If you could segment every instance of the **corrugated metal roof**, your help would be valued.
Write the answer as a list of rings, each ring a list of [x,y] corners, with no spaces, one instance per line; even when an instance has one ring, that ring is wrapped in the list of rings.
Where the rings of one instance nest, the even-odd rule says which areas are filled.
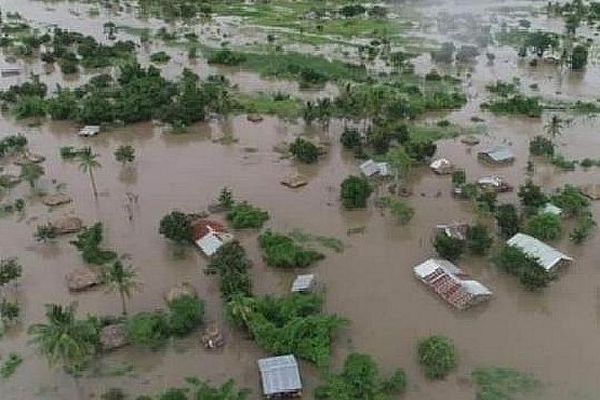
[[[362,163],[359,167],[361,171],[365,176],[369,177],[378,174],[381,176],[385,176],[389,175],[389,164],[385,162],[376,162],[372,160],[369,160]]]
[[[291,291],[295,293],[296,292],[304,292],[312,290],[315,280],[315,274],[306,274],[304,275],[300,275],[296,277],[292,285]]]
[[[464,272],[455,265],[449,261],[442,259],[432,259],[427,260],[414,268],[414,272],[419,278],[423,278],[429,275],[437,269],[440,268],[451,274],[461,274]]]
[[[261,376],[263,391],[264,395],[269,396],[282,393],[296,392],[302,390],[302,385],[296,358],[292,355],[281,356],[268,358],[258,360],[258,366]]]
[[[514,159],[514,155],[511,149],[506,146],[494,146],[494,147],[481,151],[480,154],[484,154],[494,161],[499,162],[503,162],[510,161]]]
[[[562,215],[562,209],[558,207],[551,203],[548,203],[542,208],[541,213],[546,213],[556,215]]]
[[[508,245],[520,248],[525,253],[533,257],[537,258],[541,266],[548,271],[552,270],[561,260],[565,260],[570,261],[574,259],[562,253],[556,249],[533,237],[522,233],[518,233],[507,241]]]
[[[199,239],[195,242],[200,249],[208,256],[213,256],[224,243],[216,234],[211,232]]]

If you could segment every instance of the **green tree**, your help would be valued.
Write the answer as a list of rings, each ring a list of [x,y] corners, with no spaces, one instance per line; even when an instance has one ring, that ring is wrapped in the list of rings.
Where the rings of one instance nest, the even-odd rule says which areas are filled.
[[[452,176],[452,182],[455,187],[460,187],[466,183],[466,174],[465,170],[461,169],[453,171]]]
[[[541,213],[541,214],[533,216],[529,219],[527,226],[527,232],[531,235],[543,241],[548,240],[553,240],[559,238],[562,232],[560,216],[549,213]]]
[[[166,314],[158,312],[152,313],[145,312],[143,313],[139,313],[128,319],[126,323],[126,335],[133,344],[145,347],[157,348],[164,344],[168,339],[170,335],[170,330]]]
[[[484,255],[489,249],[493,243],[493,239],[484,225],[480,224],[476,224],[468,226],[466,237],[466,245],[469,251],[477,255]]]
[[[444,379],[457,365],[457,355],[454,345],[451,340],[443,336],[432,336],[419,341],[417,346],[417,350],[419,362],[424,369],[426,377],[430,379]]]
[[[57,228],[50,224],[43,224],[37,226],[34,234],[34,238],[39,242],[46,242],[57,237]]]
[[[516,234],[519,230],[520,226],[520,220],[515,206],[511,204],[501,204],[497,209],[495,214],[497,225],[500,231],[501,236],[505,238],[509,238]]]
[[[386,197],[384,201],[385,205],[390,211],[390,212],[395,218],[399,223],[403,225],[408,223],[413,217],[415,212],[413,208],[411,207],[405,202],[399,199],[388,197]]]
[[[373,190],[373,188],[365,178],[354,176],[350,176],[344,180],[341,185],[341,194],[340,194],[343,206],[348,209],[363,208],[367,206],[367,201]]]
[[[189,217],[184,213],[177,211],[172,211],[171,213],[163,217],[160,222],[159,233],[171,240],[179,244],[191,243],[192,239],[192,226]]]
[[[108,291],[119,293],[122,304],[122,314],[127,315],[126,298],[129,299],[134,291],[139,288],[139,284],[136,280],[137,274],[131,266],[125,266],[120,260],[116,260],[111,266],[104,271],[104,281],[108,286]]]
[[[579,70],[583,69],[587,65],[588,59],[588,49],[586,46],[579,44],[581,45],[576,45],[573,49],[571,56],[570,65],[571,63],[571,69],[575,70]]]
[[[135,148],[130,145],[123,145],[118,147],[114,153],[115,159],[123,165],[128,163],[132,163],[135,159]]]
[[[230,209],[226,216],[226,218],[234,229],[260,229],[269,218],[269,213],[244,201],[236,204]]]
[[[202,323],[204,315],[204,302],[194,296],[186,295],[182,295],[174,299],[168,303],[169,313],[169,327],[172,334],[180,336],[186,335]]]
[[[4,258],[0,260],[0,287],[3,287],[7,285],[11,282],[16,281],[22,276],[22,265],[19,263],[17,258]]]
[[[35,188],[36,183],[45,173],[43,167],[37,164],[33,163],[27,163],[21,166],[21,171],[20,176],[23,180],[27,181],[32,189]]]
[[[562,133],[563,125],[563,121],[558,115],[554,114],[553,114],[549,121],[547,123],[544,127],[545,130],[548,135],[554,138],[561,135]]]
[[[308,164],[316,162],[319,154],[317,146],[313,144],[313,143],[302,138],[297,138],[294,143],[290,144],[290,152],[299,160],[303,162]]]
[[[218,200],[219,204],[223,209],[228,210],[232,208],[235,203],[232,190],[227,187],[223,187],[220,192]]]
[[[529,179],[525,184],[519,187],[518,196],[520,199],[522,205],[527,208],[528,212],[533,212],[547,203],[548,199],[546,195],[542,192],[541,187],[536,185]]]
[[[94,197],[97,198],[98,194],[94,174],[94,170],[101,167],[101,164],[97,160],[98,154],[93,153],[91,147],[86,147],[80,152],[78,156],[79,162],[79,168],[83,173],[87,173],[90,179]]]
[[[440,232],[435,236],[434,243],[434,247],[439,256],[443,258],[448,260],[453,261],[457,260],[462,254],[464,250],[464,242],[460,239],[448,236],[444,233]]]
[[[357,129],[351,128],[345,128],[343,132],[340,137],[340,141],[344,147],[344,148],[349,149],[354,149],[360,146],[362,142],[361,134]]]
[[[74,377],[76,384],[79,390],[78,376],[77,372],[82,370],[95,354],[99,339],[99,332],[97,326],[89,320],[77,320],[75,314],[76,309],[74,305],[64,306],[49,303],[46,307],[46,323],[42,323],[31,325],[28,331],[31,338],[30,342],[40,353],[46,357],[51,366],[61,366]]]
[[[551,280],[555,279],[555,274],[548,272],[542,267],[537,258],[530,256],[517,247],[505,245],[493,259],[495,264],[509,273],[519,278],[520,282],[529,290],[536,290],[547,286]]]
[[[409,174],[412,168],[414,161],[407,153],[404,148],[396,148],[388,151],[386,155],[386,160],[388,163],[394,174],[394,179],[397,187],[399,184],[401,179],[405,179]]]
[[[554,154],[554,144],[551,140],[546,138],[542,136],[537,136],[532,140],[530,141],[529,146],[529,150],[532,155],[537,156],[545,156],[552,157]]]

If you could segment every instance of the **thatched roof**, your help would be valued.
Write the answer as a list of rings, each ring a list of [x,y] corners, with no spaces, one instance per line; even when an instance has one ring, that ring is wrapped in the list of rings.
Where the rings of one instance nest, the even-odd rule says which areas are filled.
[[[87,289],[96,285],[100,283],[100,274],[88,268],[80,268],[71,272],[66,275],[66,279],[69,290],[74,291],[81,291]]]
[[[54,195],[49,195],[45,196],[42,200],[42,203],[47,206],[57,206],[69,203],[73,200],[71,197],[65,194],[52,194]]]
[[[56,229],[56,234],[66,234],[78,232],[82,229],[83,223],[81,219],[77,217],[73,216],[64,216],[56,219],[49,224]]]
[[[107,351],[122,347],[129,344],[125,329],[125,324],[121,323],[106,326],[101,330],[100,335],[100,342],[103,350]]]
[[[183,282],[178,284],[172,288],[166,293],[164,297],[166,302],[169,303],[178,298],[182,296],[189,295],[187,296],[197,297],[197,292],[195,288],[188,282]]]

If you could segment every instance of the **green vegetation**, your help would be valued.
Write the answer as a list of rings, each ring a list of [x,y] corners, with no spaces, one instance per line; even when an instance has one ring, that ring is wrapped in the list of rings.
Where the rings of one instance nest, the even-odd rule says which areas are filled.
[[[518,93],[518,87],[513,83],[507,83],[502,81],[498,81],[494,84],[486,85],[486,88],[489,92],[501,97],[505,98]]]
[[[251,267],[251,262],[247,256],[244,248],[236,241],[224,244],[211,259],[206,272],[208,274],[218,274],[220,278],[220,291],[225,303],[229,303],[235,296],[251,297],[252,293],[252,284],[247,270]]]
[[[436,251],[441,258],[447,259],[451,261],[455,261],[461,256],[464,251],[465,243],[460,239],[449,236],[441,232],[436,234],[433,245]]]
[[[169,311],[168,322],[171,333],[177,336],[184,336],[190,333],[203,322],[204,312],[204,305],[203,301],[193,296],[187,295],[182,295],[168,303]]]
[[[31,163],[27,163],[21,166],[20,178],[28,182],[31,188],[35,188],[36,183],[44,174],[45,176],[45,171],[43,167],[37,164]]]
[[[479,368],[472,372],[472,377],[477,389],[476,399],[480,400],[516,400],[522,398],[522,395],[530,394],[539,387],[540,382],[532,376],[510,368],[491,367],[487,368]]]
[[[367,201],[373,190],[373,188],[365,178],[354,176],[350,176],[344,180],[341,185],[341,192],[340,194],[343,206],[348,209],[365,208],[367,203]]]
[[[380,199],[380,200],[385,207],[388,208],[391,214],[399,223],[403,225],[409,223],[413,217],[415,213],[414,209],[405,202],[397,198],[391,197],[384,197]]]
[[[94,197],[97,198],[98,196],[98,192],[95,180],[94,170],[101,167],[101,164],[97,160],[98,154],[92,152],[92,150],[90,147],[86,147],[78,154],[79,168],[83,173],[87,173],[89,177]]]
[[[210,64],[215,64],[231,66],[235,66],[239,65],[247,60],[246,56],[242,53],[235,52],[229,49],[220,49],[210,53],[206,60]]]
[[[520,224],[520,219],[517,210],[515,206],[511,204],[501,204],[497,209],[495,216],[498,227],[500,231],[500,235],[504,238],[507,239],[513,236],[519,232]]]
[[[126,327],[126,333],[128,338],[132,344],[144,347],[157,348],[164,344],[171,334],[167,315],[159,312],[151,313],[146,312],[142,313],[139,313],[127,320]]]
[[[235,107],[241,111],[251,114],[261,114],[274,115],[286,120],[295,120],[302,115],[302,103],[297,99],[290,96],[277,93],[272,95],[263,94],[249,95],[238,93],[235,98],[236,102]]]
[[[294,229],[287,235],[300,244],[309,244],[314,243],[319,245],[325,248],[330,249],[337,252],[342,252],[345,247],[344,242],[338,238],[320,235],[315,235],[304,232],[298,229]]]
[[[159,233],[169,239],[178,244],[184,244],[192,242],[192,228],[189,216],[179,211],[172,211],[171,213],[164,216],[160,222]]]
[[[379,369],[372,357],[366,354],[352,353],[347,356],[344,364],[343,369],[339,375],[331,375],[326,378],[324,383],[315,389],[315,399],[320,400],[355,399],[371,399],[388,400],[405,391],[407,383],[406,373],[401,369],[398,369],[392,376],[387,379],[381,378]]]
[[[214,387],[207,381],[201,381],[197,378],[189,378],[185,378],[187,388],[170,388],[162,392],[158,399],[161,400],[245,400],[249,398],[249,390],[243,389],[239,390],[235,388],[235,381],[229,380],[220,386]],[[137,400],[148,400],[156,398],[149,396],[139,396]]]
[[[42,242],[44,243],[57,237],[57,228],[50,224],[43,224],[41,225],[37,225],[36,230],[34,233],[34,237],[37,242]]]
[[[25,150],[28,142],[25,136],[18,134],[20,135],[10,135],[3,137],[0,141],[0,158],[5,157],[3,156],[19,153]]]
[[[537,156],[543,156],[552,158],[554,155],[554,143],[549,139],[542,136],[535,136],[533,140],[530,141],[529,146],[529,150],[532,155]]]
[[[481,107],[490,111],[496,114],[520,115],[537,118],[541,116],[543,108],[539,101],[539,99],[535,97],[528,97],[518,94],[507,97],[501,97],[481,105]]]
[[[520,282],[529,290],[534,290],[546,287],[555,276],[551,273],[546,271],[540,264],[538,260],[528,255],[516,247],[505,245],[494,258],[493,260],[496,265],[507,272],[519,278]]]
[[[139,284],[136,280],[137,274],[135,270],[130,265],[125,267],[120,260],[116,260],[111,266],[105,269],[103,279],[104,283],[108,285],[110,290],[119,294],[121,298],[122,306],[122,314],[127,315],[126,299],[130,298],[133,291],[139,289]]]
[[[281,234],[268,231],[259,236],[259,244],[264,253],[263,258],[268,266],[283,268],[305,268],[310,266],[315,262],[324,258],[323,254],[311,249],[307,249],[296,243],[291,237]]]
[[[159,51],[150,55],[150,61],[154,63],[166,63],[171,59],[170,55],[163,51]]]
[[[536,185],[529,179],[525,184],[519,187],[518,196],[522,205],[526,208],[527,212],[531,214],[537,212],[538,209],[543,206],[548,202],[548,198],[542,191],[540,187]]]
[[[589,199],[582,194],[576,187],[567,184],[558,194],[553,195],[550,199],[551,203],[561,208],[565,216],[578,216],[587,212],[591,204]]]
[[[4,287],[11,283],[16,281],[21,278],[23,269],[17,258],[2,258],[0,261],[0,288]]]
[[[466,237],[466,246],[468,250],[472,253],[476,255],[485,255],[491,247],[493,243],[493,239],[485,226],[481,224],[477,224],[468,226]]]
[[[229,210],[233,207],[235,203],[232,190],[227,187],[223,187],[220,192],[218,199],[218,203],[220,207],[221,207],[225,210]]]
[[[67,160],[71,160],[76,159],[83,155],[85,152],[89,151],[89,147],[77,148],[70,146],[60,147],[60,154],[62,159]]]
[[[533,216],[527,221],[527,233],[542,241],[553,240],[559,238],[562,232],[560,216],[548,213],[541,213],[541,214]]]
[[[456,368],[457,364],[457,355],[454,345],[450,339],[442,336],[432,336],[419,341],[417,346],[417,350],[419,362],[423,368],[427,378],[432,379],[444,379],[450,372]]]
[[[100,246],[103,240],[103,227],[102,223],[98,222],[90,227],[85,227],[82,232],[78,234],[76,240],[69,242],[73,245],[80,251],[85,262],[92,264],[101,265],[112,261],[118,256],[114,251],[102,249]]]
[[[130,145],[122,145],[117,148],[114,153],[115,160],[119,162],[124,165],[128,163],[132,163],[135,159],[135,148]]]
[[[302,162],[309,164],[314,163],[318,160],[319,151],[316,145],[311,142],[299,137],[290,145],[290,153],[296,158]]]
[[[14,374],[19,366],[23,360],[21,356],[16,353],[11,352],[6,360],[2,364],[0,368],[0,375],[3,379],[7,379]]]
[[[226,217],[234,229],[260,229],[269,218],[269,213],[244,201],[240,203],[236,203],[227,214]]]
[[[578,217],[577,226],[573,230],[569,236],[570,240],[576,244],[580,244],[584,242],[591,234],[597,224],[593,218],[591,211],[585,214]]]

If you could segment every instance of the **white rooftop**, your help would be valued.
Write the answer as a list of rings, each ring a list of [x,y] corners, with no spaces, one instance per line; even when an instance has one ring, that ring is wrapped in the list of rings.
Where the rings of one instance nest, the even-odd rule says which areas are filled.
[[[511,149],[506,146],[495,146],[484,150],[480,152],[490,157],[493,161],[500,162],[510,161],[514,159],[514,155]]]
[[[542,208],[540,212],[542,213],[546,213],[560,216],[562,213],[563,212],[561,208],[554,205],[555,204],[550,203],[546,203],[546,205]]]
[[[557,264],[562,260],[572,261],[573,259],[534,237],[522,233],[518,233],[507,241],[507,244],[518,248],[528,255],[537,258],[539,263],[545,270],[549,271],[556,267]]]
[[[442,259],[435,259],[431,258],[433,259],[429,259],[415,267],[414,268],[414,273],[420,278],[424,278],[432,273],[437,269],[440,268],[444,270],[452,275],[459,274],[463,273],[463,271],[455,265],[449,261]]]
[[[361,171],[365,176],[369,177],[378,174],[381,176],[388,176],[390,172],[389,171],[389,164],[385,162],[376,162],[371,159],[362,163],[359,167]]]
[[[292,285],[291,292],[297,293],[298,292],[304,292],[312,290],[313,286],[315,282],[315,274],[306,274],[304,275],[298,275],[295,279]]]
[[[261,379],[264,395],[269,396],[286,393],[292,393],[302,390],[302,385],[296,358],[292,355],[281,356],[268,358],[258,360],[258,367],[261,375]]]

